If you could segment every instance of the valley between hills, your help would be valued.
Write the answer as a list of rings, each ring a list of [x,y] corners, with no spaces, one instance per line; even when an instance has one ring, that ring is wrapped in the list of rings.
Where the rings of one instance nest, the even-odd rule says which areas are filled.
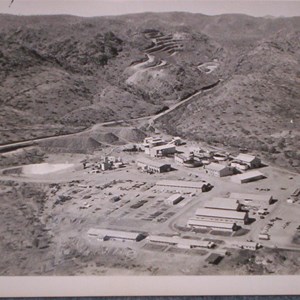
[[[235,150],[245,148],[266,158],[270,163],[299,172],[300,168],[299,138],[300,86],[299,60],[300,56],[299,33],[300,18],[256,18],[244,15],[205,16],[200,14],[178,13],[146,13],[122,16],[85,18],[72,16],[21,16],[1,15],[0,20],[0,99],[1,105],[0,120],[1,134],[0,143],[4,145],[23,141],[63,135],[65,138],[49,139],[31,150],[43,154],[43,147],[49,149],[66,149],[70,152],[88,152],[98,145],[124,142],[123,133],[103,131],[97,124],[120,120],[131,121],[132,128],[144,137],[148,131],[158,130],[191,140]],[[147,124],[132,121],[143,117],[151,119]],[[0,156],[0,164],[5,164],[7,157]],[[128,142],[140,142],[139,137]],[[193,95],[192,100],[184,101]],[[23,154],[14,159],[20,160]]]

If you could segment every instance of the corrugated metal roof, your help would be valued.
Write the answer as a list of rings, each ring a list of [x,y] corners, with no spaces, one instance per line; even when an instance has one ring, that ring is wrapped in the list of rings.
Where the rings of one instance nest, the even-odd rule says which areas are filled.
[[[202,188],[205,184],[202,182],[183,181],[181,180],[161,180],[156,183],[156,185],[163,186],[169,186],[176,187],[181,188],[179,187],[187,188],[191,188],[202,189]]]
[[[215,227],[227,229],[231,229],[233,228],[235,224],[234,222],[230,223],[217,222],[201,220],[196,218],[192,218],[188,220],[188,225],[202,226],[209,227]]]
[[[238,180],[238,181],[240,180],[249,179],[257,177],[264,176],[264,174],[263,174],[259,171],[253,170],[255,171],[250,171],[245,173],[236,175],[231,177],[232,180],[234,181]]]
[[[237,160],[244,161],[249,163],[253,161],[256,157],[252,155],[240,153],[235,159]]]
[[[230,196],[230,198],[240,199],[247,200],[253,200],[266,201],[270,201],[272,199],[272,195],[268,194],[263,194],[265,195],[260,194],[256,194],[242,193],[231,193]]]
[[[147,240],[154,242],[165,243],[173,245],[181,245],[193,247],[200,247],[207,248],[212,246],[213,244],[212,242],[206,241],[197,240],[191,239],[182,238],[175,236],[171,237],[155,235],[151,235],[147,237]]]
[[[137,237],[142,233],[135,232],[131,232],[115,230],[103,229],[98,229],[90,228],[88,232],[89,235],[96,235],[101,238],[102,237],[118,238],[131,239],[137,239]]]
[[[205,208],[200,208],[196,210],[196,215],[199,216],[213,217],[222,218],[226,218],[235,219],[244,220],[246,216],[246,213],[244,212],[240,212],[229,210],[224,210]]]
[[[235,247],[239,247],[243,248],[241,247],[250,248],[256,248],[258,247],[258,243],[256,242],[240,241],[233,241],[231,245]]]
[[[222,209],[233,210],[237,210],[239,206],[238,200],[237,199],[227,198],[216,197],[211,200],[206,202],[205,205],[206,208]]]
[[[229,167],[226,166],[221,164],[215,163],[211,162],[213,163],[211,163],[204,168],[206,169],[216,171],[220,171]]]
[[[175,151],[176,147],[173,145],[166,144],[166,145],[157,146],[150,149],[153,150],[161,150],[170,149],[174,149]]]

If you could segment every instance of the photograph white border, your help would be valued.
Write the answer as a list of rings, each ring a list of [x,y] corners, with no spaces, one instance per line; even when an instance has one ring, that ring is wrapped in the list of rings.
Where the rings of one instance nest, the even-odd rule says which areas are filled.
[[[15,277],[0,277],[0,297],[75,297],[114,296],[201,296],[240,295],[300,295],[300,276],[293,275],[275,276],[277,275],[257,276],[150,276],[142,276],[77,276],[63,277],[59,276]]]
[[[72,297],[113,296],[191,296],[200,295],[205,296],[218,295],[300,295],[300,276],[296,275],[291,275],[241,276],[237,275],[231,276],[224,276],[220,275],[214,276],[145,276],[142,275],[138,276],[51,276],[26,276],[18,277],[10,276],[0,277],[0,297]],[[229,0],[223,0],[225,4]]]

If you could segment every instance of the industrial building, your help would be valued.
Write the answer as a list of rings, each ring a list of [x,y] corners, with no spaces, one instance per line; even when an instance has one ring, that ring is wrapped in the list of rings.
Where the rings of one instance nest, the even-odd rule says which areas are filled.
[[[161,146],[166,144],[166,142],[159,137],[147,137],[144,139],[143,146],[144,150],[146,154],[150,155],[150,149],[154,147]]]
[[[221,177],[228,176],[234,174],[234,168],[226,166],[221,164],[215,163],[211,163],[205,166],[206,173],[213,176],[217,177]]]
[[[259,247],[260,246],[259,243],[255,242],[241,241],[234,241],[236,242],[232,242],[231,246],[234,248],[236,248],[248,250],[257,250]]]
[[[225,220],[230,220],[236,222],[241,222],[248,223],[248,213],[246,212],[241,212],[229,210],[214,209],[206,208],[198,208],[196,211],[196,216],[200,217],[206,220],[209,220],[218,222],[222,222]]]
[[[256,181],[267,177],[259,171],[249,171],[249,172],[241,174],[236,175],[231,177],[231,179],[233,182],[241,184]]]
[[[178,180],[161,180],[156,183],[157,186],[162,186],[180,188],[199,189],[203,190],[202,191],[206,190],[209,184],[206,184],[202,182],[197,182]]]
[[[258,194],[240,193],[231,193],[230,196],[230,198],[237,199],[241,201],[249,202],[253,201],[257,201],[266,203],[271,204],[273,200],[273,199],[272,195],[268,194]]]
[[[176,147],[174,145],[170,145],[171,144],[167,145],[163,145],[150,148],[149,149],[149,153],[151,157],[160,157],[170,155],[176,153]]]
[[[139,159],[141,160],[137,160],[137,166],[143,170],[144,171],[151,173],[160,173],[167,172],[171,171],[171,166],[170,164],[166,164],[161,162],[153,161],[146,159]]]
[[[147,137],[144,139],[143,146],[146,148],[154,147],[166,144],[166,142],[159,137]]]
[[[116,230],[100,229],[99,229],[92,228],[88,230],[88,234],[89,236],[98,238],[99,240],[106,241],[110,240],[127,241],[135,241],[137,242],[142,240],[146,238],[146,235],[142,233],[136,232],[129,232]]]
[[[191,239],[187,239],[181,238],[177,236],[169,237],[169,236],[149,235],[147,238],[147,240],[153,243],[157,243],[169,245],[173,246],[177,246],[179,248],[189,249],[198,248],[213,248],[216,244],[210,241],[204,241]]]
[[[185,198],[180,194],[173,194],[175,195],[171,195],[169,198],[168,197],[165,201],[166,204],[171,205],[175,205],[182,201]]]
[[[235,222],[219,222],[206,220],[195,218],[190,218],[187,223],[187,227],[194,228],[206,229],[222,231],[227,231],[232,232],[237,230],[237,226]]]
[[[261,160],[257,157],[252,155],[240,153],[237,157],[235,157],[234,161],[237,162],[241,162],[239,163],[244,164],[248,165],[249,168],[257,168],[261,166]]]
[[[184,154],[175,154],[174,157],[175,162],[178,164],[185,165],[183,166],[190,167],[198,167],[203,165],[200,159],[195,157],[193,154],[188,155],[188,156]]]
[[[238,161],[233,160],[230,164],[230,166],[237,169],[241,171],[245,171],[249,169],[249,168],[248,164],[242,163]]]
[[[110,170],[114,168],[120,168],[124,166],[124,164],[121,158],[117,158],[113,156],[109,156],[107,157],[103,157],[101,163],[96,165],[96,167],[101,169],[103,171]]]
[[[187,155],[183,154],[176,154],[175,153],[174,158],[175,163],[180,164],[184,164],[189,158]]]
[[[238,211],[241,209],[241,205],[237,199],[229,198],[216,197],[211,200],[206,202],[204,206],[206,207],[204,208],[218,209],[229,210]]]

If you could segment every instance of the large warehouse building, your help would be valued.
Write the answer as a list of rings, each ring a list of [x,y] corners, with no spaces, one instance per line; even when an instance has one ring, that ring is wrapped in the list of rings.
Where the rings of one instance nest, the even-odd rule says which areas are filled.
[[[186,239],[175,236],[171,237],[168,236],[150,235],[147,238],[147,240],[153,243],[157,243],[169,245],[173,246],[177,246],[179,248],[189,249],[196,248],[213,248],[216,244],[210,241],[206,241],[190,239]]]
[[[250,201],[255,201],[264,202],[270,204],[272,203],[273,199],[272,195],[268,194],[258,194],[240,193],[231,193],[230,196],[230,198],[237,199],[241,201],[245,201],[246,202]]]
[[[206,184],[202,182],[197,182],[178,180],[161,180],[156,183],[157,186],[164,186],[169,187],[182,188],[197,189],[206,190],[209,184]]]
[[[206,208],[217,209],[228,210],[239,211],[241,207],[241,205],[237,199],[229,198],[216,197],[211,200],[206,202],[204,206]]]
[[[92,228],[88,230],[88,234],[89,236],[98,238],[99,240],[106,241],[110,240],[127,241],[135,241],[137,242],[142,240],[146,238],[146,235],[142,233],[136,232],[129,232],[116,230],[102,229],[98,229]]]
[[[256,181],[267,177],[259,171],[250,171],[242,174],[232,176],[231,179],[233,182],[241,184]]]
[[[229,231],[231,232],[237,230],[237,226],[235,222],[220,222],[204,220],[196,218],[190,218],[187,223],[187,227],[194,228],[204,229],[208,229],[220,231]]]
[[[200,208],[196,210],[196,216],[200,217],[206,220],[222,222],[226,220],[229,220],[235,222],[241,222],[248,223],[248,213],[246,212],[241,212],[229,210],[214,209],[206,208]]]
[[[143,170],[147,172],[159,173],[168,172],[171,170],[171,165],[160,162],[153,161],[146,159],[139,159],[141,160],[137,160],[137,166]]]

